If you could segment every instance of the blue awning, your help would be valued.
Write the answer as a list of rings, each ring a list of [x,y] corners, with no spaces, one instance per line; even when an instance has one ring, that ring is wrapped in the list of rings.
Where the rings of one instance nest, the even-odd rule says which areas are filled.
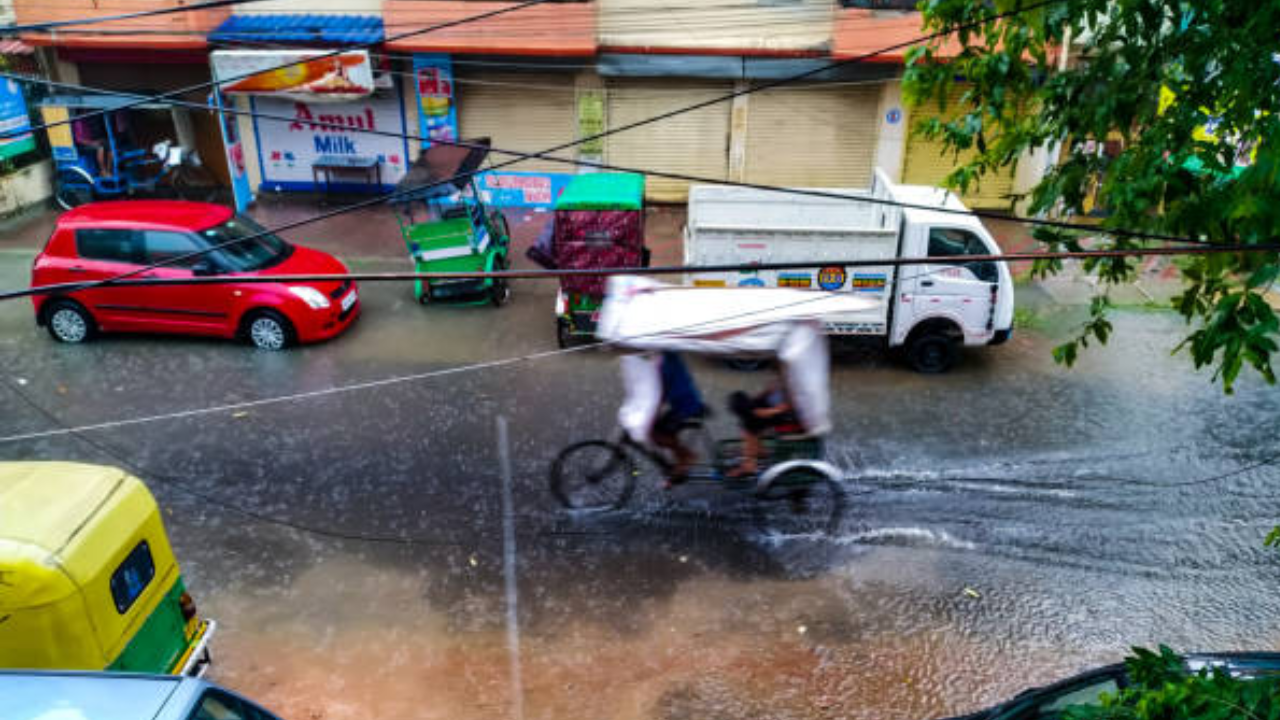
[[[233,14],[209,35],[209,41],[231,43],[255,43],[259,42],[333,45],[378,43],[384,40],[384,30],[381,17],[373,15],[270,14]]]

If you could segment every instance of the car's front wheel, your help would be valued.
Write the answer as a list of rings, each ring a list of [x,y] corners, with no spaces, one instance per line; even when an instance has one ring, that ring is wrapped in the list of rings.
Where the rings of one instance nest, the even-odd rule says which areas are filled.
[[[262,350],[275,351],[283,350],[296,342],[295,332],[291,323],[279,313],[269,310],[261,310],[249,314],[244,321],[242,332],[245,338],[255,347]]]
[[[71,344],[83,343],[91,339],[96,332],[96,324],[91,314],[82,306],[70,300],[54,300],[46,314],[46,327],[50,335],[59,342]]]

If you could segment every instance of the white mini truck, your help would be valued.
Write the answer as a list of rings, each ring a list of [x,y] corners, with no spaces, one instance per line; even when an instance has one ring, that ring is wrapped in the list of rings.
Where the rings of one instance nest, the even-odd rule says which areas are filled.
[[[1006,262],[978,261],[957,265],[955,256],[1001,255],[1001,250],[977,217],[971,215],[954,194],[935,187],[895,185],[877,168],[871,189],[815,189],[841,198],[713,185],[693,186],[690,191],[684,249],[686,265],[713,265],[831,261],[830,265],[800,270],[693,273],[685,283],[703,287],[782,287],[850,293],[876,301],[867,311],[823,317],[827,334],[883,337],[888,348],[901,348],[908,363],[919,372],[944,373],[957,361],[959,346],[997,345],[1010,338],[1015,298],[1012,277]],[[841,262],[934,257],[953,261],[906,265],[862,265],[847,267]],[[903,207],[873,201],[884,200],[911,205]]]

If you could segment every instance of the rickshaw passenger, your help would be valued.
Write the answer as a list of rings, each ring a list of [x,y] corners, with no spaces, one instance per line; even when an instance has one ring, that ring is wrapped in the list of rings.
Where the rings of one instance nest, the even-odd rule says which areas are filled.
[[[727,477],[738,478],[755,475],[758,471],[761,435],[771,430],[775,431],[801,426],[786,388],[781,366],[775,361],[772,365],[774,377],[764,391],[752,397],[739,390],[731,395],[729,401],[731,411],[738,417],[742,425],[743,455],[739,466],[728,472]]]
[[[75,144],[93,150],[97,166],[96,170],[99,175],[108,175],[108,155],[104,131],[105,127],[101,116],[86,117],[82,115],[73,121],[72,125],[73,137]]]
[[[695,453],[680,441],[679,432],[687,422],[706,416],[706,408],[688,370],[679,354],[668,351],[661,354],[660,367],[662,387],[662,409],[651,430],[651,438],[655,444],[672,452],[675,458],[675,464],[671,470],[669,484],[675,484],[683,481],[696,457]]]

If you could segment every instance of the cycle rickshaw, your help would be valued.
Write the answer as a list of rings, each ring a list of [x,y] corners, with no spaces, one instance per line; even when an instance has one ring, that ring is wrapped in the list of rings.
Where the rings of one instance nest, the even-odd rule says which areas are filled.
[[[216,197],[219,189],[216,179],[202,164],[196,152],[164,138],[149,148],[138,147],[128,124],[135,113],[154,111],[170,112],[170,106],[160,103],[137,104],[129,97],[57,95],[43,99],[39,105],[43,121],[49,124],[48,135],[55,164],[54,197],[60,207],[68,209],[97,200],[166,194],[179,199],[208,202]],[[81,122],[92,137],[89,145],[76,137],[77,127]],[[102,112],[79,120],[78,114]]]
[[[467,147],[437,144],[422,152],[396,188],[396,197],[391,201],[416,273],[500,271],[509,268],[510,230],[501,210],[485,207],[473,176],[488,156],[488,137],[468,142],[485,147]],[[415,280],[414,295],[421,304],[444,300],[502,305],[510,298],[510,288],[505,278]]]
[[[741,461],[741,440],[712,440],[700,421],[688,422],[685,431],[702,437],[702,462],[686,478],[689,484],[711,484],[754,500],[754,513],[774,532],[786,535],[814,535],[836,532],[846,501],[841,483],[844,473],[824,459],[824,436],[830,431],[829,354],[821,322],[823,316],[863,310],[870,301],[845,293],[759,288],[699,288],[666,285],[647,278],[621,276],[610,279],[597,330],[599,340],[620,350],[625,399],[619,411],[620,432],[616,440],[588,440],[568,446],[553,461],[550,472],[551,491],[565,507],[576,510],[620,509],[635,492],[639,458],[646,458],[666,474],[673,464],[649,444],[649,434],[663,401],[659,367],[652,353],[670,351],[733,358],[776,359],[800,425],[763,438],[758,474],[735,478],[728,471]]]
[[[624,267],[639,267],[647,265],[648,252],[644,245],[644,175],[629,173],[590,173],[575,176],[555,202],[551,243],[552,267],[570,269]],[[604,277],[565,276],[561,278],[555,306],[558,344],[562,349],[575,341],[588,340],[594,336],[598,316],[604,296]]]

